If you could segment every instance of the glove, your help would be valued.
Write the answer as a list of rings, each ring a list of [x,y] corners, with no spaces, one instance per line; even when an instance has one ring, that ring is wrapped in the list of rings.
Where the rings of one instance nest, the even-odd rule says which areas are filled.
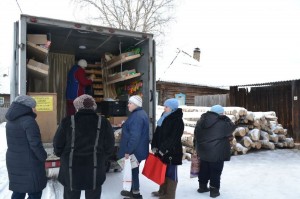
[[[155,154],[158,152],[158,149],[154,147],[153,149],[152,147],[152,153]]]

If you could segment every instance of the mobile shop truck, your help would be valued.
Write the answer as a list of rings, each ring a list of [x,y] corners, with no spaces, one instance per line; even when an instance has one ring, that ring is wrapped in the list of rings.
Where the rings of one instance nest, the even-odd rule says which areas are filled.
[[[52,141],[59,123],[66,114],[66,99],[65,94],[68,70],[79,60],[84,58],[88,63],[86,70],[86,75],[94,75],[95,78],[92,86],[92,94],[98,104],[97,113],[104,115],[108,118],[113,127],[118,125],[128,117],[127,104],[128,98],[132,95],[137,94],[142,95],[143,101],[143,108],[148,113],[150,120],[150,138],[152,136],[155,125],[155,44],[152,34],[116,29],[112,28],[80,23],[26,15],[21,15],[19,21],[15,22],[14,27],[14,61],[11,71],[11,82],[10,86],[11,96],[11,103],[16,96],[22,94],[26,94],[35,98],[37,102],[37,121],[40,128],[42,140],[48,154],[48,158],[46,164],[46,168],[54,168],[60,166],[59,158],[53,154]],[[120,136],[115,134],[116,140],[116,145],[118,145]]]

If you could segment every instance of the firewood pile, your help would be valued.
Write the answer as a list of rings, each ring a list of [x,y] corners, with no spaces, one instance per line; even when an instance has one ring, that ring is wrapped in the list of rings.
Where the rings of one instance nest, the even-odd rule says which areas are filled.
[[[249,150],[260,149],[269,149],[273,150],[276,148],[294,148],[295,144],[294,143],[293,138],[289,138],[287,134],[287,130],[282,125],[278,123],[278,119],[275,112],[271,111],[267,112],[253,112],[249,111],[244,108],[240,107],[224,107],[225,113],[237,127],[233,133],[232,148],[232,154],[236,155],[239,154],[246,154]],[[194,149],[193,145],[194,133],[194,129],[198,120],[202,114],[210,110],[210,107],[182,106],[183,114],[183,119],[185,124],[184,133],[181,139],[182,143],[184,147],[184,151],[188,153],[193,153]],[[163,110],[163,107],[158,107],[157,112],[157,119],[159,119],[161,114]]]

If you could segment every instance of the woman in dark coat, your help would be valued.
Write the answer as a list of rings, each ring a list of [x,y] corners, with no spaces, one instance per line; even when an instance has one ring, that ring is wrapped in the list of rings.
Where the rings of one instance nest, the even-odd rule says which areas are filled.
[[[158,155],[163,162],[167,164],[166,181],[160,186],[159,191],[153,192],[152,193],[153,196],[157,196],[162,199],[164,198],[169,199],[174,199],[178,180],[177,175],[177,165],[182,165],[182,154],[183,156],[181,139],[184,129],[184,124],[182,118],[183,116],[182,109],[178,107],[178,99],[172,98],[165,101],[164,106],[164,112],[161,117],[158,121],[151,145],[152,150],[154,154]]]
[[[40,199],[42,194],[42,190],[46,187],[47,181],[45,169],[45,161],[47,157],[47,154],[42,145],[39,127],[35,119],[37,115],[35,114],[36,101],[28,95],[22,95],[17,97],[11,105],[6,114],[6,118],[8,121],[6,125],[7,148],[6,159],[9,181],[9,189],[13,191],[12,198],[15,199],[24,199],[27,192],[29,197],[29,198]]]
[[[211,110],[201,115],[200,119],[196,125],[194,134],[196,138],[196,144],[197,153],[200,157],[200,171],[198,176],[199,186],[198,192],[202,193],[210,191],[210,197],[214,198],[220,195],[219,191],[221,174],[224,166],[224,161],[230,161],[230,141],[232,138],[232,133],[235,129],[235,125],[231,121],[224,113],[224,108],[219,105],[211,106]],[[210,187],[208,190],[207,185],[208,181],[210,181]]]
[[[85,190],[85,199],[99,199],[101,195],[101,187],[106,178],[106,171],[105,162],[113,152],[114,148],[114,136],[112,128],[107,119],[97,115],[95,111],[97,106],[93,98],[88,95],[82,95],[74,100],[74,105],[77,111],[74,117],[74,132],[72,132],[72,116],[68,116],[62,120],[62,121],[56,132],[53,143],[55,154],[61,158],[61,165],[58,178],[59,182],[64,186],[64,199],[79,199],[81,194],[81,190]]]

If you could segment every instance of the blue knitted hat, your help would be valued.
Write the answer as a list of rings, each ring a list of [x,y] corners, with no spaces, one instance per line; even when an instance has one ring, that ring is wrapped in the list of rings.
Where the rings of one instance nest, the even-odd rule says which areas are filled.
[[[220,114],[224,113],[224,108],[220,105],[215,105],[211,107],[210,111]]]
[[[177,109],[179,105],[178,100],[174,98],[169,98],[171,99],[167,99],[164,103],[164,106],[170,107],[172,110],[176,110]]]

